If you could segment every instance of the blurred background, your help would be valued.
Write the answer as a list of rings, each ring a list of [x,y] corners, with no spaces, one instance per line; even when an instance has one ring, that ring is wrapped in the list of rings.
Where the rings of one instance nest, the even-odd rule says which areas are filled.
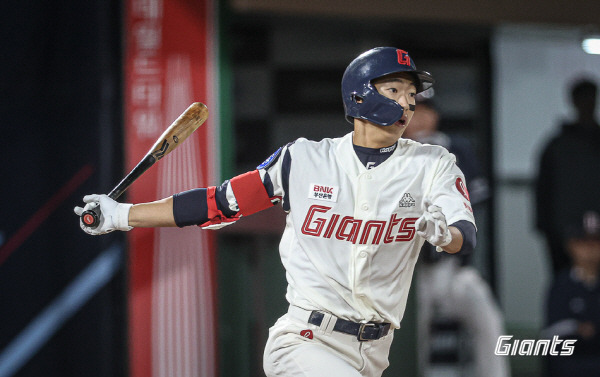
[[[441,130],[460,135],[472,143],[489,184],[490,198],[476,208],[479,242],[472,262],[490,288],[502,312],[506,334],[535,340],[544,324],[544,301],[552,273],[546,246],[535,227],[534,187],[541,150],[562,124],[575,116],[569,97],[569,85],[580,76],[600,80],[600,56],[583,51],[582,39],[600,32],[600,3],[581,0],[476,2],[467,0],[440,1],[276,0],[102,0],[49,2],[33,0],[3,2],[0,8],[3,53],[0,68],[2,92],[2,194],[0,212],[0,376],[262,376],[262,353],[269,327],[287,310],[285,277],[277,251],[284,213],[278,206],[214,233],[192,229],[173,233],[136,229],[126,234],[89,237],[80,230],[73,209],[87,193],[106,193],[135,165],[166,126],[194,100],[207,103],[211,117],[187,149],[179,148],[133,185],[120,201],[154,200],[197,185],[211,185],[254,168],[280,146],[301,136],[313,139],[342,136],[352,129],[344,120],[339,84],[345,67],[356,55],[375,46],[394,46],[409,51],[419,69],[431,72],[437,81],[433,95],[441,118]],[[386,376],[418,376],[417,297],[413,290],[403,324],[395,339]],[[542,361],[536,356],[509,356],[512,376],[542,376]],[[164,187],[166,183],[189,175],[194,179]],[[170,173],[179,165],[197,173]],[[175,245],[185,241],[195,247],[179,250]]]

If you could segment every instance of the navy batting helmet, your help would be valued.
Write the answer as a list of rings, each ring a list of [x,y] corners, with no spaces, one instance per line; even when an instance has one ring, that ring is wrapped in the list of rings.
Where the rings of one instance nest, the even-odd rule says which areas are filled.
[[[373,80],[392,73],[403,72],[409,73],[414,77],[417,93],[424,91],[433,85],[434,80],[430,73],[423,71],[418,71],[413,61],[406,51],[392,47],[377,47],[361,54],[348,65],[342,79],[342,94],[346,118],[352,124],[354,118],[361,118],[383,126],[392,125],[402,117],[404,109],[396,102],[380,94],[371,83]]]

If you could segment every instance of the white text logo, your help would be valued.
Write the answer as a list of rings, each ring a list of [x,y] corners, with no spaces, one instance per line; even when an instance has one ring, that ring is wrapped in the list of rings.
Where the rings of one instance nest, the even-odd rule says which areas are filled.
[[[495,348],[495,355],[506,356],[513,356],[517,355],[522,356],[540,355],[547,356],[568,356],[573,354],[576,340],[571,339],[563,340],[556,336],[551,339],[539,339],[541,340],[525,339],[521,340],[517,339],[510,341],[514,337],[510,335],[504,335],[499,337]]]

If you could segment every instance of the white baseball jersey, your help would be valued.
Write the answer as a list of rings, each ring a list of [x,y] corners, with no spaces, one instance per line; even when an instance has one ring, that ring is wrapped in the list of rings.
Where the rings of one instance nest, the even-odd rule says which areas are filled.
[[[422,201],[427,197],[444,211],[448,225],[462,219],[474,223],[463,174],[456,165],[454,156],[442,147],[424,144],[401,138],[397,147],[389,158],[374,168],[367,169],[357,157],[352,144],[352,132],[342,137],[314,142],[302,138],[283,148],[277,159],[269,160],[259,167],[261,177],[268,175],[273,187],[273,197],[282,197],[288,214],[279,249],[288,284],[286,297],[290,304],[309,310],[320,310],[354,322],[368,321],[389,322],[398,329],[404,313],[414,268],[424,239],[416,234],[414,223],[423,214]],[[234,202],[234,194],[229,187],[227,196]]]

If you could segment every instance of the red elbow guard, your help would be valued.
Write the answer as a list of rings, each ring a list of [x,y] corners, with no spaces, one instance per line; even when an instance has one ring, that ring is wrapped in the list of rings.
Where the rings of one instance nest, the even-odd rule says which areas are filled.
[[[204,222],[198,226],[203,227],[225,223],[234,222],[238,220],[239,216],[228,218],[218,209],[216,201],[216,186],[207,187],[207,215],[208,221]]]
[[[235,177],[229,181],[238,204],[240,214],[247,216],[270,207],[273,205],[263,184],[258,169]]]

